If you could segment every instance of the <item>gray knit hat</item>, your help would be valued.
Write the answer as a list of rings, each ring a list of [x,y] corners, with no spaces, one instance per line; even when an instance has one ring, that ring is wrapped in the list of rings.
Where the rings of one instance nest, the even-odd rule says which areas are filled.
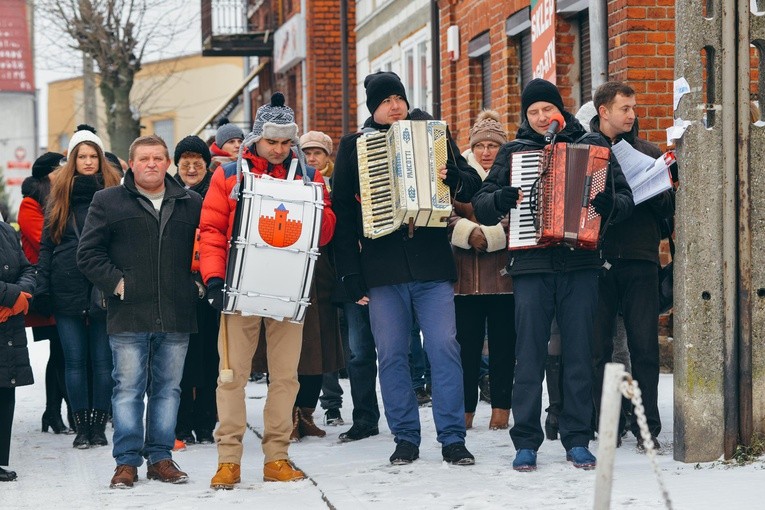
[[[295,121],[294,111],[289,107],[285,105],[285,99],[282,93],[276,91],[271,98],[271,102],[258,108],[252,131],[247,141],[256,142],[262,138],[273,139],[288,139],[292,140],[294,144],[298,144],[298,127]]]
[[[244,134],[241,128],[231,123],[225,123],[218,128],[215,135],[215,142],[218,148],[222,148],[224,144],[233,139],[237,139],[244,140]]]

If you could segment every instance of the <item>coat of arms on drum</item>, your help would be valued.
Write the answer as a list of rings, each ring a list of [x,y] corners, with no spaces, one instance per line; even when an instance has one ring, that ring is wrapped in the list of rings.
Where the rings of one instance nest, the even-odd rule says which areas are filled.
[[[274,211],[274,216],[269,216],[261,215],[258,224],[258,231],[263,241],[272,246],[277,247],[286,247],[295,243],[300,237],[302,230],[302,221],[290,219],[288,219],[289,211],[282,202]]]

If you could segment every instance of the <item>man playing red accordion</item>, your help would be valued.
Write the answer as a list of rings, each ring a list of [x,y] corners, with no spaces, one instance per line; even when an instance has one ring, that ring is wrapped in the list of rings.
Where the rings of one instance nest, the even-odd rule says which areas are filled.
[[[602,262],[598,251],[554,246],[545,248],[521,249],[510,252],[507,270],[512,277],[515,295],[516,351],[517,357],[512,414],[515,421],[510,434],[517,452],[512,468],[519,471],[536,470],[537,451],[544,438],[540,422],[543,374],[553,318],[557,319],[562,338],[563,382],[563,410],[559,420],[559,429],[566,456],[578,468],[593,469],[597,461],[587,447],[591,438],[592,396],[591,342],[598,299],[598,276]],[[522,110],[525,117],[515,139],[502,146],[488,176],[472,200],[477,218],[483,224],[495,224],[520,202],[519,189],[509,185],[511,155],[516,152],[539,150],[546,146],[545,135],[551,127],[552,116],[562,115],[566,125],[557,135],[557,142],[609,146],[600,134],[588,134],[574,116],[565,111],[560,93],[552,83],[535,78],[524,89],[521,96]],[[630,216],[634,206],[631,191],[616,159],[611,155],[609,172],[604,191],[595,196],[591,203],[599,215],[615,224]]]

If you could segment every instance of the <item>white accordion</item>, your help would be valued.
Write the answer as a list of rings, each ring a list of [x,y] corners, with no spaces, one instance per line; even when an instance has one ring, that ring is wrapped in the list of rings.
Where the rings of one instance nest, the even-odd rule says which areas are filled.
[[[413,227],[446,227],[452,208],[449,187],[438,177],[437,170],[447,162],[447,141],[446,124],[442,121],[434,120],[412,121],[403,120],[395,122],[387,132],[372,132],[362,134],[357,140],[360,195],[362,213],[363,235],[369,238],[378,238],[391,233],[407,224],[412,232]]]
[[[237,313],[266,317],[298,323],[302,322],[310,299],[309,295],[316,261],[319,255],[320,226],[324,204],[322,185],[303,180],[291,180],[292,171],[287,180],[255,175],[243,170],[241,195],[237,207],[230,244],[226,275],[224,313]]]

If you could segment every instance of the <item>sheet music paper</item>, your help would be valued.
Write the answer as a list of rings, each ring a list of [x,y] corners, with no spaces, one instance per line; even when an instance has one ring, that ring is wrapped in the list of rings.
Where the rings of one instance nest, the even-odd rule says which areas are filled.
[[[638,151],[624,139],[612,146],[613,153],[619,163],[626,178],[632,190],[634,203],[637,205],[663,192],[672,188],[671,175],[663,155],[655,159]]]

